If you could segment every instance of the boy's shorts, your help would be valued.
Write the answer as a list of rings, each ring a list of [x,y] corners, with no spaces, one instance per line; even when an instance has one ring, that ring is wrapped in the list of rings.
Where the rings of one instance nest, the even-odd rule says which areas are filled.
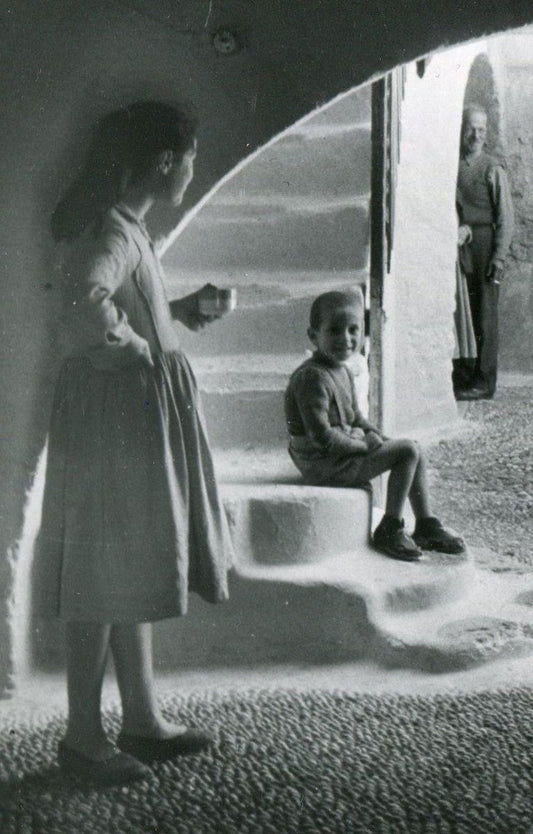
[[[371,491],[370,482],[360,477],[359,473],[364,457],[357,455],[345,455],[341,457],[330,455],[317,448],[304,436],[290,436],[289,453],[295,465],[302,474],[304,482],[309,485],[354,488],[359,488]]]

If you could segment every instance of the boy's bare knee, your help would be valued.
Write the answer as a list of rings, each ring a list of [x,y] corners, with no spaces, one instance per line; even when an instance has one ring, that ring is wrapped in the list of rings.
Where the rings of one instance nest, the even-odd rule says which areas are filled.
[[[413,461],[418,462],[421,454],[421,450],[419,444],[415,441],[408,439],[401,439],[401,449],[404,460]]]

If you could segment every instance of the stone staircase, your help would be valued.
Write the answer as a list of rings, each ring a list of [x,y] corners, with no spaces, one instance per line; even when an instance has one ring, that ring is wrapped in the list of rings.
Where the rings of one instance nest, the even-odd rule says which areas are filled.
[[[533,653],[533,578],[525,588],[524,577],[488,573],[476,570],[471,552],[463,557],[448,557],[441,554],[426,555],[418,564],[396,562],[371,550],[361,539],[348,551],[332,554],[336,541],[329,525],[329,551],[319,559],[312,547],[310,561],[293,561],[277,562],[281,551],[264,548],[240,551],[230,578],[231,601],[221,606],[208,606],[193,597],[187,627],[170,620],[155,625],[156,658],[160,669],[235,667],[248,667],[285,663],[298,665],[344,663],[370,660],[385,668],[417,669],[433,674],[463,670],[495,660]],[[342,508],[354,520],[361,511],[360,493],[345,491]],[[289,496],[283,490],[278,500],[284,501]],[[298,560],[303,558],[303,547],[297,552]],[[253,491],[248,500],[254,502]]]
[[[310,302],[320,291],[366,284],[368,277],[368,242],[370,171],[370,98],[368,88],[352,94],[290,129],[241,168],[215,192],[184,229],[163,257],[170,295],[183,295],[208,281],[220,286],[235,286],[239,295],[237,311],[197,335],[180,328],[183,346],[190,358],[202,389],[212,445],[216,448],[254,443],[278,445],[286,441],[281,397],[289,374],[301,361],[309,344],[305,333]]]
[[[310,300],[321,291],[367,283],[370,173],[370,92],[368,88],[345,96],[291,129],[225,182],[182,233],[165,259],[170,289],[183,294],[208,280],[220,286],[237,286],[240,305],[235,313],[207,329],[200,337],[184,333],[183,340],[202,388],[206,414],[237,556],[231,579],[231,602],[212,611],[193,599],[194,625],[187,636],[180,633],[179,657],[201,665],[250,665],[275,662],[327,662],[371,658],[386,666],[418,668],[433,672],[463,668],[491,658],[533,650],[533,607],[519,598],[519,582],[476,572],[471,552],[462,557],[427,556],[417,565],[398,563],[377,554],[368,546],[373,515],[371,497],[363,491],[303,487],[287,455],[282,396],[289,374],[302,359],[308,345],[305,332]],[[172,622],[158,625],[158,655],[163,666],[175,665]]]

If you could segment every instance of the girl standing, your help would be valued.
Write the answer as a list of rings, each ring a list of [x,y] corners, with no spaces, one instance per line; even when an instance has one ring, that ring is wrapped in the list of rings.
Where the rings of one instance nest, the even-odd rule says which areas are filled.
[[[179,205],[192,178],[196,146],[196,121],[186,110],[157,102],[139,102],[109,115],[99,123],[82,174],[65,195],[52,217],[52,232],[65,251],[63,266],[65,358],[58,381],[50,428],[42,524],[36,551],[34,581],[38,613],[66,621],[68,701],[68,725],[58,751],[61,768],[104,785],[146,777],[146,762],[204,748],[210,738],[200,730],[169,724],[162,716],[155,697],[152,664],[151,622],[185,614],[189,590],[214,603],[227,599],[227,571],[231,550],[223,507],[220,502],[195,379],[186,358],[179,350],[173,318],[196,330],[213,319],[199,314],[197,293],[169,304],[165,296],[161,268],[143,219],[156,202]],[[99,707],[108,649],[112,652],[123,709],[122,730],[115,746],[105,736]]]

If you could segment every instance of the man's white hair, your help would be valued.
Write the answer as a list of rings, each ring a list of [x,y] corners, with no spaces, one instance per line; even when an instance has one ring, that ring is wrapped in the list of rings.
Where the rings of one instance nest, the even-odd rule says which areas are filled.
[[[488,120],[488,115],[487,110],[482,106],[474,103],[467,105],[463,110],[462,119],[463,125],[468,121],[469,117],[476,113],[483,115]]]

